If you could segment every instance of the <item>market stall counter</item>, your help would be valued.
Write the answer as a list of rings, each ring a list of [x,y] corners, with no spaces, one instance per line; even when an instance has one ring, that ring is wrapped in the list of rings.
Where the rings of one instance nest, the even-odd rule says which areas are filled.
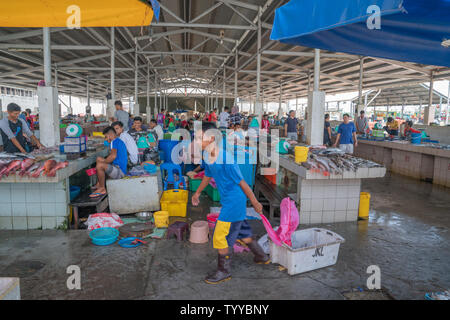
[[[443,186],[450,187],[450,150],[449,146],[430,143],[418,144],[412,144],[407,141],[396,140],[392,141],[373,141],[360,139],[358,147],[354,149],[356,155],[365,159],[368,159],[381,164],[393,172],[434,183]]]
[[[69,177],[95,163],[97,157],[105,157],[109,153],[108,148],[103,147],[93,151],[88,151],[85,157],[74,160],[68,160],[68,166],[57,171],[54,177],[49,177],[42,174],[36,178],[16,174],[2,177],[0,181],[0,229],[9,230],[44,229],[66,228],[69,211],[70,195]],[[60,155],[55,155],[55,159],[59,160]]]
[[[366,163],[366,166],[362,166],[349,170],[344,169],[341,173],[336,173],[330,172],[326,174],[312,168],[308,168],[296,162],[293,154],[279,154],[279,166],[293,173],[298,177],[297,184],[297,192],[289,195],[296,201],[298,206],[300,215],[300,224],[332,223],[336,222],[355,221],[358,219],[358,213],[361,189],[361,179],[383,177],[387,169],[374,163]],[[361,162],[362,159],[350,156],[355,163]],[[302,146],[300,143],[296,146]]]

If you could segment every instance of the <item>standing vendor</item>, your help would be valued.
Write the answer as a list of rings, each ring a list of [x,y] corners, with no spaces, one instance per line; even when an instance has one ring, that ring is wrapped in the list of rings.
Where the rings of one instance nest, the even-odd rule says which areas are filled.
[[[38,148],[42,148],[42,145],[29,128],[25,120],[19,118],[20,113],[21,109],[18,105],[14,103],[10,103],[7,107],[8,116],[3,118],[0,122],[0,131],[4,147],[4,151],[8,153],[14,153],[18,152],[25,153],[32,151],[30,147],[24,134],[31,139]]]

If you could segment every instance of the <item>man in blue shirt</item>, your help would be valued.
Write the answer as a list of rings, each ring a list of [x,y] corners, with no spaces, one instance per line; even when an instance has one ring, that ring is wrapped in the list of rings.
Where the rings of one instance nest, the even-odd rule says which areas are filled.
[[[110,154],[106,158],[98,157],[96,165],[97,176],[98,180],[97,185],[92,188],[97,190],[89,196],[93,198],[107,194],[105,183],[106,177],[107,174],[110,179],[121,179],[126,175],[127,171],[128,155],[126,145],[117,135],[113,127],[109,126],[103,130],[103,133],[107,142],[109,143],[111,150]]]
[[[207,130],[215,128],[214,124],[210,123],[203,123],[202,129],[195,133],[195,137],[194,142],[204,151],[204,157],[205,175],[201,183],[196,192],[192,197],[192,205],[197,206],[200,202],[199,198],[201,193],[213,177],[220,193],[222,208],[214,229],[213,242],[213,247],[218,250],[218,268],[216,272],[206,277],[205,282],[211,284],[216,284],[231,279],[231,261],[234,244],[238,238],[245,243],[255,256],[254,261],[257,263],[269,263],[269,256],[265,254],[262,248],[254,241],[252,241],[252,233],[251,228],[246,220],[247,197],[257,213],[262,213],[262,206],[257,200],[251,189],[243,178],[238,165],[234,160],[234,155],[226,155],[226,150],[223,150],[222,143],[216,144],[214,135],[204,134]]]
[[[298,127],[297,129],[298,124],[298,120],[295,116],[295,112],[294,110],[290,110],[289,112],[289,116],[286,120],[284,127],[285,131],[285,135],[288,139],[289,140],[293,140],[297,141],[298,139]]]
[[[345,152],[353,155],[354,147],[357,147],[356,128],[353,122],[349,122],[349,114],[344,114],[343,118],[344,122],[339,125],[337,137],[333,147],[336,147],[339,143],[339,148]]]

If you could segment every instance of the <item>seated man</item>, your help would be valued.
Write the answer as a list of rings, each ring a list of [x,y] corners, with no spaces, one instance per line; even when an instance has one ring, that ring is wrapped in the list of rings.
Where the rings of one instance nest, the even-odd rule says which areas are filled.
[[[128,132],[125,132],[123,128],[124,128],[123,123],[119,121],[117,121],[112,123],[112,126],[121,140],[125,143],[131,164],[134,165],[138,164],[138,149],[135,141]]]
[[[127,151],[125,144],[117,135],[113,127],[109,126],[103,130],[104,137],[110,143],[111,152],[106,158],[98,157],[96,166],[98,182],[95,187],[96,191],[89,196],[93,198],[107,194],[105,183],[107,174],[110,179],[121,179],[127,174],[127,162],[128,158]]]
[[[388,117],[386,126],[384,128],[389,135],[396,136],[398,135],[398,131],[399,127],[397,121],[392,118],[393,117]]]
[[[156,133],[158,140],[158,141],[163,139],[164,137],[164,133],[162,128],[157,122],[155,119],[153,119],[150,121],[149,128],[150,130],[154,130]]]
[[[146,131],[148,130],[147,126],[143,125],[143,121],[141,117],[137,116],[138,117],[134,117],[134,119],[132,127],[129,131],[130,135],[134,136],[133,135],[134,133]]]
[[[411,128],[413,127],[413,123],[410,119],[408,122],[407,120],[405,124],[404,135],[406,140],[411,140],[411,133],[421,133],[421,131]]]
[[[2,120],[0,120],[0,131],[1,141],[3,141],[3,150],[8,153],[26,153],[32,151],[32,146],[28,143],[27,138],[30,138],[33,143],[40,149],[42,145],[29,128],[25,120],[20,117],[21,107],[14,103],[10,103],[7,107],[7,116],[4,116]]]

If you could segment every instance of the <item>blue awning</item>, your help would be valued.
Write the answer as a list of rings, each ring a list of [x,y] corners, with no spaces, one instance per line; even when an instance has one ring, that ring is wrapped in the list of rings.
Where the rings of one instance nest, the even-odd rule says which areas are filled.
[[[442,45],[443,41],[450,39],[450,0],[293,0],[276,10],[274,23],[270,39],[280,41],[284,43],[339,52],[433,65],[450,67],[450,48]],[[380,29],[369,29],[367,25],[367,19],[373,15],[373,11],[368,12],[368,7],[376,4],[380,10]]]

